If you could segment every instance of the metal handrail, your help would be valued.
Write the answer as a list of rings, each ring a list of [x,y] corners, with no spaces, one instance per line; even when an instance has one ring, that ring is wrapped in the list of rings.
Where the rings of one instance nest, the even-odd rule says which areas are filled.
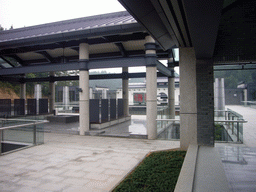
[[[29,121],[34,122],[47,121],[45,120],[39,120],[25,119],[15,119],[7,118],[9,119],[5,118],[0,118],[0,122],[1,120],[10,121],[26,121],[30,122]]]
[[[156,119],[156,121],[180,121],[180,119]]]
[[[2,141],[3,131],[5,130],[18,128],[22,127],[33,126],[33,145],[37,145],[38,144],[37,141],[37,130],[36,125],[47,123],[50,121],[44,120],[33,120],[17,119],[10,119],[0,118],[3,124],[3,121],[27,121],[32,123],[18,124],[20,125],[13,125],[4,127],[0,127],[0,155],[2,155],[2,151],[1,153],[2,147]]]
[[[35,125],[42,124],[50,122],[46,120],[41,120],[43,121],[30,123],[24,124],[16,125],[5,127],[0,127],[0,131],[1,130],[9,129],[22,127],[26,126]]]

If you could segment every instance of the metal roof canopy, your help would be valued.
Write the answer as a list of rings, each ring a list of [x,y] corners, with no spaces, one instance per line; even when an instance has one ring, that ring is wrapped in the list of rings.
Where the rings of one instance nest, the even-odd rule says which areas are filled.
[[[145,37],[149,34],[127,11],[120,12],[100,15],[63,21],[35,26],[3,31],[0,32],[0,58],[11,66],[7,68],[0,64],[0,76],[24,74],[29,73],[57,71],[74,70],[79,70],[81,66],[78,59],[79,53],[79,44],[86,41],[90,46],[90,59],[87,63],[87,69],[94,69],[121,67],[140,66],[155,65],[161,73],[167,76],[171,76],[171,71],[156,60],[163,58],[167,59],[170,56],[169,51],[164,51],[157,45],[157,58],[153,58],[145,57]]]
[[[184,0],[181,1],[175,0],[170,1],[166,0],[153,1],[155,0],[143,0],[139,1],[133,0],[119,0],[120,3],[133,15],[136,20],[142,24],[164,49],[169,49],[175,45],[178,47],[194,47],[195,49],[196,57],[200,59],[205,58],[212,58],[220,20],[223,3],[223,0],[196,0],[198,1]]]
[[[199,0],[195,1],[187,0],[142,0],[138,1],[134,0],[118,0],[134,17],[137,21],[143,25],[159,44],[162,48],[167,49],[174,46],[181,47],[194,47],[197,59],[214,59],[214,65],[226,65],[226,68],[238,70],[251,69],[256,69],[256,56],[255,52],[256,42],[255,34],[256,30],[255,16],[256,0],[250,0],[245,1],[241,0]],[[244,67],[232,67],[238,63]],[[222,70],[219,66],[215,70]]]

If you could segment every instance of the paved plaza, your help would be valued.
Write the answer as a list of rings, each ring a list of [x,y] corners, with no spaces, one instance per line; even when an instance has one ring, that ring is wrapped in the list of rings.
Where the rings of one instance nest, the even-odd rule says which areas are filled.
[[[45,136],[45,144],[29,148],[5,155],[0,156],[0,191],[13,191],[11,192],[30,191],[48,192],[55,191],[93,191],[110,191],[115,186],[144,158],[147,153],[153,151],[179,148],[180,142],[178,141],[157,140],[135,139],[127,138],[84,136],[74,135],[72,131],[76,124],[70,124],[66,131],[60,131],[61,127],[54,124],[48,124]],[[244,126],[244,144],[216,143],[216,148],[219,152],[226,175],[229,183],[230,191],[236,192],[239,191],[256,191],[256,139],[255,135],[256,115],[256,109],[240,106],[229,106],[227,107],[243,115],[245,120],[249,121]],[[143,128],[144,122],[135,120]],[[129,126],[135,127],[137,123],[131,122]],[[125,129],[126,124],[121,125],[121,129]],[[116,133],[116,127],[113,132]]]
[[[6,155],[0,157],[0,191],[13,191],[17,192],[40,191],[38,192],[47,191],[90,191],[94,192],[101,191],[109,191],[139,163],[144,158],[146,154],[152,151],[171,149],[179,147],[179,141],[174,141],[152,140],[103,137],[99,137],[72,135],[65,134],[45,133],[45,144],[39,146],[33,147]]]

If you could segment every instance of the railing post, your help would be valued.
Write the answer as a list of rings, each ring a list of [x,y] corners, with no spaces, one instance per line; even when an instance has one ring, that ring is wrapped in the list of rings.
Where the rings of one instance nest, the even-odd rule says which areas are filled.
[[[234,134],[234,122],[232,122],[232,130],[232,134]],[[232,116],[232,121],[234,120],[234,116]]]
[[[239,122],[237,122],[237,142],[239,142]]]
[[[36,145],[37,144],[36,139],[36,135],[37,137],[36,132],[36,123],[34,123],[33,130],[33,144]]]
[[[2,151],[1,153],[2,149],[2,130],[0,130],[0,156],[2,155]]]

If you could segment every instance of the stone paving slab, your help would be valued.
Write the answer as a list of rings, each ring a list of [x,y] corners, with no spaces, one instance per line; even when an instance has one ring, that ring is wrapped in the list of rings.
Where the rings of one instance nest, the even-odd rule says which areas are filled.
[[[97,137],[60,134],[45,133],[45,144],[33,147],[6,155],[0,156],[0,187],[1,191],[63,191],[109,191],[143,159],[148,152],[176,148],[180,145],[179,141],[148,140],[138,139],[103,137]]]

